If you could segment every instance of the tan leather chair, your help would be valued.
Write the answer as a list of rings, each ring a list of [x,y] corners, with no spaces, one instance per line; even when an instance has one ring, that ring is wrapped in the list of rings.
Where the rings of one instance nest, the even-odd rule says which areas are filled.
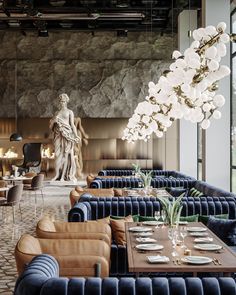
[[[92,175],[94,174],[89,174],[86,178],[87,185],[89,188],[91,183],[95,178],[97,176]]]
[[[106,242],[110,247],[111,243],[111,228],[109,224],[100,222],[93,221],[83,222],[85,223],[77,222],[54,222],[48,217],[43,217],[38,223],[36,229],[36,233],[38,238],[55,239],[85,239],[102,240]]]
[[[114,196],[114,191],[112,188],[108,189],[104,189],[86,188],[82,188],[78,186],[76,188],[70,192],[70,197],[71,207],[73,207],[76,201],[78,201],[81,195],[85,193],[88,193],[96,197],[109,197]]]
[[[109,276],[110,256],[110,247],[106,242],[99,240],[65,239],[43,239],[35,238],[28,234],[23,234],[15,247],[15,256],[18,274],[20,275],[23,271],[25,267],[36,255],[43,254],[50,254],[58,261],[60,270],[59,276],[72,277],[83,276],[81,277],[97,276],[99,271],[99,276],[104,277]]]

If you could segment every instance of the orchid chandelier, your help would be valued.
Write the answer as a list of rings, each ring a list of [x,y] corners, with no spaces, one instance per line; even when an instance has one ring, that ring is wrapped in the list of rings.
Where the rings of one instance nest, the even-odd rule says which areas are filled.
[[[162,137],[164,132],[170,127],[175,120],[183,118],[194,123],[199,123],[203,129],[207,129],[210,125],[210,118],[221,119],[221,113],[218,109],[224,105],[226,99],[220,94],[216,93],[219,80],[230,74],[230,69],[224,65],[220,65],[221,60],[226,54],[226,43],[230,41],[229,35],[225,32],[226,24],[222,22],[215,27],[213,26],[198,29],[193,31],[193,41],[190,47],[185,51],[183,55],[178,51],[173,51],[173,57],[175,60],[170,66],[168,71],[164,72],[157,83],[149,82],[149,94],[143,102],[139,103],[128,123],[122,139],[131,142],[138,140],[142,140],[147,141],[153,132],[159,137]]]

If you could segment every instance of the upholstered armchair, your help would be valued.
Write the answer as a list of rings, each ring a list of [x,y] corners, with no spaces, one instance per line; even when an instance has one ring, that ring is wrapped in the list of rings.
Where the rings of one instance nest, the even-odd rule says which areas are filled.
[[[24,270],[25,266],[37,255],[45,253],[49,254],[56,258],[60,267],[59,275],[68,277],[81,276],[85,277],[96,276],[106,277],[109,276],[110,260],[110,246],[105,241],[99,240],[77,239],[39,239],[25,233],[18,242],[15,248],[15,256],[18,274],[21,274]]]
[[[109,246],[111,243],[111,228],[108,223],[103,222],[93,221],[89,221],[84,223],[72,222],[54,222],[48,217],[44,217],[37,223],[36,232],[38,238],[51,239],[80,239],[101,240],[105,241]]]

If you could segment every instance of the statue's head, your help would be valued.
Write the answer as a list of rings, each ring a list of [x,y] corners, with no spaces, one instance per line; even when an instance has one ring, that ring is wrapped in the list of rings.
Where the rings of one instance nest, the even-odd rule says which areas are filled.
[[[64,106],[66,106],[69,101],[69,96],[67,94],[63,93],[64,94],[60,94],[59,97],[59,103],[61,107]]]

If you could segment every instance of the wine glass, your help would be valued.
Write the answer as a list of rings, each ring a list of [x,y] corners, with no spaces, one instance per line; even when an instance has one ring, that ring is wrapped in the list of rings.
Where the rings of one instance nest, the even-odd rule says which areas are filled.
[[[185,244],[185,238],[187,235],[187,227],[186,226],[182,226],[181,228],[180,226],[180,235],[182,238],[182,243],[181,248],[182,248],[186,249],[187,247]]]
[[[173,250],[173,252],[171,253],[173,257],[179,256],[178,252],[175,250],[176,248],[178,237],[178,232],[174,229],[173,228],[168,231],[168,236],[170,239],[172,244]]]
[[[160,220],[161,216],[161,215],[160,211],[155,211],[154,213],[154,217],[157,222]],[[157,223],[156,228],[158,228],[159,223]]]
[[[143,186],[142,182],[138,182],[138,187],[140,188],[144,187]]]
[[[166,217],[166,213],[163,209],[161,212],[161,216],[163,223],[162,227],[164,228],[165,227]]]

